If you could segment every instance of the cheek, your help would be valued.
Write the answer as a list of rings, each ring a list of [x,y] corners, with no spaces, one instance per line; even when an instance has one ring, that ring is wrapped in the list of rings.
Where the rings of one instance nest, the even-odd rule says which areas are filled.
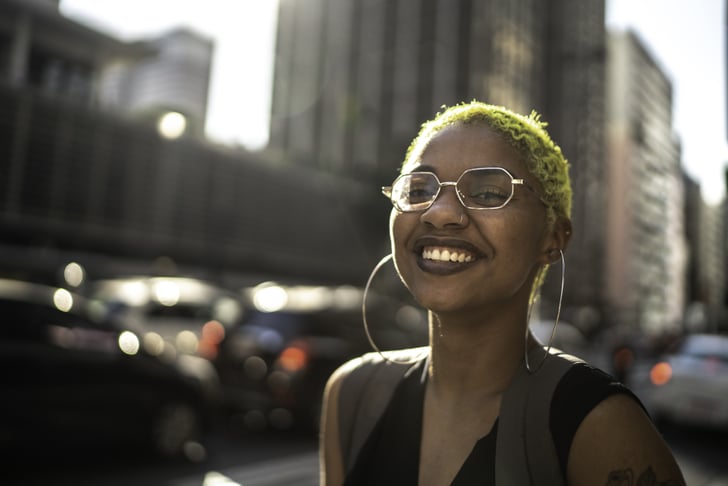
[[[392,252],[395,253],[398,249],[402,250],[404,247],[408,238],[408,235],[411,230],[413,213],[399,213],[394,209],[391,210],[389,221],[389,233]]]
[[[411,273],[407,265],[411,262],[409,259],[404,257],[408,254],[407,243],[409,235],[413,226],[415,215],[398,213],[396,210],[391,210],[389,228],[390,233],[391,251],[395,268],[400,279],[406,284],[405,280]]]
[[[512,260],[510,264],[518,273],[527,277],[537,271],[543,264],[542,260],[543,252],[542,248],[543,244],[543,235],[532,229],[523,233],[524,237],[519,240],[514,240],[512,243],[515,250],[510,256]]]
[[[396,210],[392,209],[390,213],[389,220],[389,231],[390,241],[393,247],[396,240],[395,226],[398,214]]]
[[[494,246],[495,252],[509,265],[529,267],[536,262],[539,257],[544,235],[544,227],[541,222],[532,218],[519,215],[510,215],[501,219],[492,218],[486,221],[478,221],[478,229],[484,239]]]

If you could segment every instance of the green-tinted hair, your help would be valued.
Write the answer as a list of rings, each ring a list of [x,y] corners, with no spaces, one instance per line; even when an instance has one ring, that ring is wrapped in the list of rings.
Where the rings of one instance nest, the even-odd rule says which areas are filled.
[[[553,222],[559,217],[570,218],[571,210],[572,191],[568,170],[569,166],[560,149],[552,140],[546,130],[547,123],[541,121],[539,114],[533,111],[527,116],[516,113],[504,107],[474,101],[445,108],[432,119],[424,123],[416,137],[408,148],[402,170],[406,169],[409,164],[418,162],[429,142],[439,131],[455,123],[474,124],[484,124],[502,136],[505,141],[515,148],[522,158],[528,170],[540,183],[543,189],[542,198],[547,207],[549,221]]]
[[[528,170],[542,185],[542,199],[547,207],[547,222],[553,223],[560,218],[570,218],[571,213],[572,193],[568,162],[564,157],[559,146],[555,144],[546,130],[547,123],[541,121],[539,114],[533,111],[527,116],[516,113],[504,107],[492,105],[476,101],[446,107],[432,119],[423,124],[418,134],[409,147],[401,170],[406,171],[409,165],[418,162],[431,139],[443,129],[456,123],[471,124],[484,124],[498,134],[520,154]],[[531,295],[531,303],[536,299],[547,272],[547,267],[542,267],[534,280]]]

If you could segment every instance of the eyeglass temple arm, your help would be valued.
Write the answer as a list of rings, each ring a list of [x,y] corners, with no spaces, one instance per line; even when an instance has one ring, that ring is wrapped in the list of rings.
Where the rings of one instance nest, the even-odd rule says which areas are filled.
[[[382,194],[388,197],[389,198],[391,198],[392,192],[392,186],[382,186],[381,189]]]
[[[521,185],[525,187],[538,197],[539,200],[544,206],[549,207],[549,205],[538,192],[521,178],[519,179],[513,178],[512,180],[512,184],[515,185]]]

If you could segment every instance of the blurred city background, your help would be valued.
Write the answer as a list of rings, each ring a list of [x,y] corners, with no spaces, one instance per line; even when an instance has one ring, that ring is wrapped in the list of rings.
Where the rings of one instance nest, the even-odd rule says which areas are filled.
[[[186,484],[316,484],[316,431],[323,382],[339,363],[370,348],[361,325],[362,288],[372,268],[388,251],[387,221],[391,205],[377,189],[391,182],[418,127],[444,106],[473,98],[541,115],[572,165],[574,238],[569,246],[559,346],[586,357],[632,386],[670,437],[693,484],[727,484],[728,400],[727,170],[725,5],[723,1],[517,0],[296,0],[223,2],[0,0],[0,377],[0,452],[19,466],[12,480],[58,483],[65,474],[75,484]],[[407,296],[390,268],[377,277],[368,302],[374,337],[384,349],[425,343],[425,315]],[[532,327],[546,337],[557,308],[558,283],[552,271]],[[635,12],[663,27],[664,39],[630,23]],[[114,460],[150,448],[132,468]],[[38,464],[48,464],[51,476],[38,475]]]

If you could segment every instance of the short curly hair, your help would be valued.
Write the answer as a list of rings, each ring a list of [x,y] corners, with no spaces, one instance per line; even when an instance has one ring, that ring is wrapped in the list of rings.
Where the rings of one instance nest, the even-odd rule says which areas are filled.
[[[417,162],[433,137],[443,129],[455,123],[472,124],[482,123],[497,133],[520,154],[529,172],[538,179],[543,189],[542,199],[547,206],[548,219],[551,223],[560,217],[570,218],[571,212],[572,193],[568,162],[564,157],[559,146],[555,144],[546,130],[547,123],[541,121],[539,114],[533,111],[527,116],[516,113],[502,106],[492,105],[477,101],[447,107],[443,106],[444,111],[440,112],[432,119],[423,124],[418,134],[408,148],[402,168],[403,172],[411,164]]]
[[[542,121],[539,114],[533,111],[527,116],[516,113],[504,107],[474,101],[449,107],[443,106],[443,111],[422,125],[420,131],[408,148],[402,168],[403,173],[412,164],[417,163],[433,137],[442,130],[456,123],[471,124],[483,124],[498,134],[520,154],[528,170],[540,183],[543,189],[542,199],[547,208],[547,222],[552,223],[561,218],[569,219],[571,215],[572,193],[568,162],[563,155],[559,146],[555,144],[546,130],[547,123]],[[548,269],[545,265],[538,272],[533,283],[530,299],[531,304],[537,299]]]

